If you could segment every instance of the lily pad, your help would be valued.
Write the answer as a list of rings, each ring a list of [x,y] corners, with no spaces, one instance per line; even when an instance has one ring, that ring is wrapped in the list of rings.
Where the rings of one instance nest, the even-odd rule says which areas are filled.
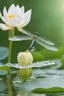
[[[64,75],[64,70],[57,70],[49,69],[45,69],[41,70],[43,69],[40,69],[36,70],[38,69],[33,69],[33,77],[38,78],[40,78],[50,76],[57,75],[61,76]]]
[[[49,93],[53,92],[57,93],[58,92],[64,92],[64,88],[57,87],[53,87],[51,88],[39,88],[32,90],[32,92],[37,93],[49,92]]]
[[[40,93],[47,92],[51,92],[49,91],[54,92],[63,92],[64,90],[64,76],[55,75],[53,76],[49,76],[45,78],[41,78],[37,79],[29,80],[27,82],[17,83],[19,82],[15,83],[14,84],[15,88],[18,88],[22,90],[23,89],[28,91],[32,91],[37,93],[40,92],[38,93],[42,92]]]
[[[3,65],[2,61],[1,63],[0,61],[0,66]]]
[[[0,47],[0,60],[1,60],[5,59],[8,55],[8,48],[2,47]]]
[[[7,66],[0,62],[0,70],[8,70],[8,66]]]
[[[8,72],[4,70],[0,70],[0,75],[7,75],[8,73]]]
[[[2,96],[1,93],[5,91],[7,88],[7,87],[3,81],[0,81],[0,93],[1,91],[0,96]],[[6,96],[6,95],[5,94],[5,96]]]
[[[45,67],[49,66],[54,65],[56,64],[55,60],[52,61],[51,59],[50,61],[48,60],[46,61],[42,61],[38,62],[38,61],[33,63],[33,64],[25,66],[21,66],[20,64],[16,63],[17,64],[13,64],[9,63],[11,64],[7,63],[6,66],[7,66],[15,68],[21,68],[21,69],[25,68],[29,68],[33,67],[34,68]]]

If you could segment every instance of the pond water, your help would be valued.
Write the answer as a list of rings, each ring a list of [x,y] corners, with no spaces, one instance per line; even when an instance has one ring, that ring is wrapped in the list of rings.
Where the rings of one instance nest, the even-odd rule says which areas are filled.
[[[55,61],[56,64],[52,65],[52,64],[47,66],[46,64],[46,66],[42,66],[42,62],[40,68],[35,67],[35,68],[32,69],[32,75],[30,79],[29,79],[25,82],[21,82],[20,78],[19,77],[18,72],[19,70],[15,68],[11,68],[11,73],[6,73],[6,70],[1,70],[0,71],[0,96],[64,96],[64,70],[60,68],[61,64],[61,62],[58,58],[57,60],[53,60],[51,61]],[[1,69],[1,66],[0,68]]]
[[[64,96],[64,92],[52,93],[48,92],[38,93],[29,92],[25,90],[22,90],[21,88],[21,90],[17,88],[16,90],[13,85],[12,86],[12,82],[9,87],[9,85],[6,85],[8,84],[4,82],[6,81],[3,81],[0,77],[0,96]],[[9,83],[10,83],[10,82],[9,81]]]

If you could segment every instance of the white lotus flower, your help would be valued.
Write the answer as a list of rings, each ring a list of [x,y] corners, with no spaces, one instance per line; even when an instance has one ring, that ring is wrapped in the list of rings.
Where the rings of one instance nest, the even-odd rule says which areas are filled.
[[[10,30],[14,28],[15,27],[17,27],[18,30],[23,27],[24,27],[30,22],[31,16],[31,9],[26,12],[24,12],[24,7],[23,5],[20,9],[19,5],[15,6],[13,3],[9,8],[7,13],[6,7],[4,7],[3,12],[3,17],[0,11],[0,16],[4,23],[5,24],[1,23],[0,24],[0,28],[3,30]]]

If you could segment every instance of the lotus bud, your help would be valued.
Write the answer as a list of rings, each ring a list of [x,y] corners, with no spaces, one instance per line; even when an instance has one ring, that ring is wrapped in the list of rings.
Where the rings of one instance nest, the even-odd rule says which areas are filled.
[[[17,59],[18,63],[22,65],[22,66],[27,65],[28,65],[32,64],[33,60],[33,57],[31,53],[27,50],[26,52],[20,52],[17,57]],[[22,81],[26,81],[29,77],[30,79],[30,77],[32,74],[32,68],[22,68],[24,69],[20,69],[19,72],[20,77]]]
[[[26,54],[22,52],[20,52],[17,57],[17,59],[18,63],[22,65],[22,66],[27,65],[28,61],[28,59]]]
[[[32,64],[33,60],[33,58],[32,54],[28,51],[24,52],[20,52],[17,57],[17,59],[18,63],[22,65],[23,66],[24,65],[28,65]]]
[[[32,54],[28,51],[25,51],[27,52],[23,52],[27,55],[28,61],[28,65],[32,64],[33,60],[33,58]]]

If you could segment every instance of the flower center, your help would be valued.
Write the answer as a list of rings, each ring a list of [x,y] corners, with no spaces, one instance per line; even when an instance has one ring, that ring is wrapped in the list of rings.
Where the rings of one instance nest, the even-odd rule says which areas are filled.
[[[28,54],[27,50],[26,52],[22,52],[25,54]]]
[[[15,17],[15,14],[9,14],[8,17],[10,19]]]

